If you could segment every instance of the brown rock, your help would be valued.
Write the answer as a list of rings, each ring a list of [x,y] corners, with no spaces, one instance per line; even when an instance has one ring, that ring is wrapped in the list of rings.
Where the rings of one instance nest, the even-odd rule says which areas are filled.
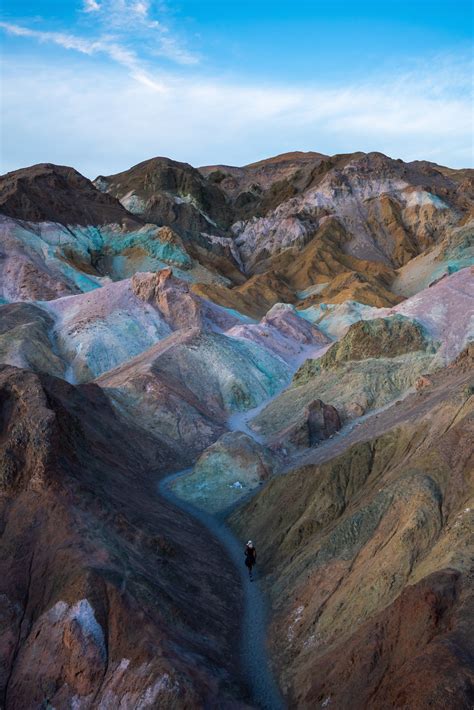
[[[358,402],[354,402],[347,405],[346,409],[346,413],[349,418],[356,418],[361,416],[365,413],[366,409],[363,405]]]
[[[315,400],[306,407],[304,413],[307,421],[309,444],[311,446],[333,435],[341,428],[341,424],[338,412],[334,406],[323,403],[321,400]]]
[[[307,708],[319,707],[329,697],[332,706],[339,708],[347,707],[376,710],[382,707],[411,708],[447,707],[468,708],[470,673],[468,657],[462,655],[452,625],[468,628],[469,613],[467,604],[468,594],[462,587],[459,573],[454,570],[444,570],[426,578],[417,584],[406,588],[396,601],[372,620],[363,625],[350,641],[326,651],[312,669],[314,680],[306,694],[297,701],[298,707]],[[357,665],[358,673],[347,671]]]
[[[167,321],[174,328],[189,328],[201,325],[203,316],[200,299],[191,291],[186,283],[174,277],[171,268],[167,268],[155,273],[137,273],[132,278],[132,288],[134,292],[141,300],[152,303],[160,310]]]
[[[127,226],[140,225],[140,221],[133,217],[115,198],[96,189],[92,182],[70,167],[47,164],[39,164],[4,174],[0,179],[0,210],[4,214],[17,219],[33,222],[51,221],[67,225],[99,225],[113,223],[119,223]]]
[[[410,394],[396,407],[386,409],[331,443],[308,451],[294,469],[272,478],[258,494],[230,517],[236,530],[258,541],[266,556],[260,570],[274,610],[270,633],[288,706],[305,709],[325,707],[378,710],[382,708],[470,708],[473,698],[472,657],[474,650],[470,625],[474,607],[471,582],[472,496],[474,401],[463,394],[470,381],[467,352],[455,365],[433,373],[425,398]]]
[[[294,446],[298,448],[315,446],[320,442],[334,435],[341,427],[341,423],[339,415],[336,408],[317,399],[313,401],[305,407],[302,420],[291,426],[279,432],[272,442],[272,445],[278,449],[287,445]]]
[[[419,377],[415,382],[415,389],[418,391],[422,389],[430,386],[433,384],[431,379],[427,376],[423,376]]]
[[[4,366],[0,367],[0,519],[2,542],[0,549],[0,699],[11,710],[45,707],[159,707],[165,709],[236,703],[241,696],[236,643],[241,602],[236,574],[216,541],[191,519],[160,498],[156,491],[156,466],[165,468],[166,452],[134,425],[116,416],[97,384],[75,387],[53,377]]]

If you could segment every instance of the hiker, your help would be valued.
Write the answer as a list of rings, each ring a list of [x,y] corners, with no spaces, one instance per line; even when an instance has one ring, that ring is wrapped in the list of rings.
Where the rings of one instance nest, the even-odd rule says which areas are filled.
[[[245,550],[245,564],[249,571],[249,575],[250,581],[253,581],[252,573],[252,569],[256,562],[256,550],[251,540],[249,540],[246,545]]]

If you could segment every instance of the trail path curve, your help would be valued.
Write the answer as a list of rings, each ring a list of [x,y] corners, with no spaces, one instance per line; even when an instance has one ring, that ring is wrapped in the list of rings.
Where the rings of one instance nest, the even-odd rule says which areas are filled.
[[[237,568],[244,596],[244,608],[241,626],[240,651],[243,675],[248,687],[252,704],[262,710],[284,710],[285,706],[270,668],[265,642],[266,636],[266,611],[263,597],[258,585],[258,564],[253,583],[249,581],[248,572],[244,565],[244,553],[245,541],[238,541],[231,531],[216,517],[199,509],[175,495],[170,489],[170,483],[178,477],[190,472],[187,470],[172,474],[159,481],[159,491],[162,496],[200,522],[212,536],[218,539]]]

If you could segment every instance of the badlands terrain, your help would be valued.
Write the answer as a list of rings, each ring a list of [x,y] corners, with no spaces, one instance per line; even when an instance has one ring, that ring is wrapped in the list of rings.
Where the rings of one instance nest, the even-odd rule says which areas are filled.
[[[293,152],[242,167],[219,165],[197,168],[165,158],[153,158],[120,173],[88,180],[71,167],[40,164],[0,176],[0,705],[8,710],[186,708],[468,709],[473,707],[474,613],[472,556],[474,395],[474,170],[456,170],[423,161],[407,163],[376,153],[335,155]],[[243,564],[243,545],[251,537],[258,550],[256,581],[250,585]]]

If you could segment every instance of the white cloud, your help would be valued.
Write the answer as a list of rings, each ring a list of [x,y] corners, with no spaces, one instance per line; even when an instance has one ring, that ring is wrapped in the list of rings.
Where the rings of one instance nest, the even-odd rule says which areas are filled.
[[[206,79],[189,69],[165,73],[157,58],[165,57],[181,65],[194,65],[198,59],[183,46],[171,30],[152,15],[149,0],[84,0],[86,15],[93,14],[91,26],[98,36],[35,29],[0,21],[0,28],[9,34],[39,43],[56,45],[71,52],[63,62],[47,64],[35,61],[34,73],[27,59],[5,61],[2,81],[3,107],[4,169],[10,170],[32,162],[49,161],[73,164],[88,175],[114,172],[155,154],[167,155],[196,164],[219,162],[240,164],[286,150],[316,150],[327,153],[377,150],[406,159],[424,158],[454,166],[469,165],[472,160],[471,68],[459,57],[436,57],[404,74],[375,74],[360,83],[349,83],[334,90],[323,85],[268,85],[211,78]]]
[[[188,50],[184,45],[182,39],[172,32],[168,26],[152,15],[151,8],[149,0],[102,0],[100,5],[94,0],[85,0],[99,5],[98,10],[100,10],[94,18],[95,26],[99,20],[104,31],[114,30],[124,42],[132,41],[139,41],[142,51],[157,54],[176,63],[189,65],[198,63],[199,59],[195,53]]]
[[[164,84],[148,75],[134,51],[126,48],[106,37],[98,39],[89,39],[65,33],[34,30],[6,22],[0,22],[0,27],[12,35],[32,38],[43,43],[51,43],[69,50],[73,50],[88,55],[103,54],[129,71],[131,77],[140,83],[159,91],[164,91]]]
[[[100,52],[110,53],[110,47],[115,46],[101,40],[91,40],[66,33],[35,30],[9,23],[4,22],[0,22],[0,28],[4,29],[9,34],[21,37],[28,37],[44,43],[52,43],[60,46],[66,49],[71,49],[81,53],[91,55]],[[136,59],[132,52],[123,52],[120,63],[127,65]]]
[[[33,75],[28,62],[6,61],[3,73],[4,110],[2,132],[5,139],[3,170],[11,170],[27,164],[46,161],[72,165],[89,176],[117,172],[153,155],[165,155],[197,165],[218,163],[242,164],[288,150],[315,150],[327,153],[377,150],[406,160],[426,159],[456,167],[467,166],[472,162],[471,109],[469,96],[462,91],[456,92],[452,82],[438,81],[434,90],[431,75],[424,70],[406,77],[375,76],[363,84],[349,84],[336,90],[318,86],[267,86],[181,76],[171,73],[156,76],[150,71],[140,77],[138,68],[133,75],[135,81],[126,78],[116,65],[105,66],[95,54],[88,62],[87,69],[77,59],[72,66],[38,65]],[[127,56],[116,60],[127,67]],[[465,76],[460,74],[457,80],[464,87]]]
[[[142,18],[146,19],[148,15],[149,11],[149,3],[142,1],[133,2],[131,6],[133,11]]]
[[[84,0],[84,6],[83,8],[84,12],[88,13],[92,12],[96,12],[100,10],[100,4],[94,0]]]
[[[157,89],[160,84],[147,72],[146,64],[158,56],[180,65],[193,65],[199,62],[197,55],[187,49],[169,27],[151,16],[149,0],[83,0],[83,10],[86,15],[92,15],[89,35],[35,29],[8,22],[0,22],[0,28],[11,35],[26,38],[30,38],[43,43],[51,43],[86,54],[104,53],[113,60],[130,70],[136,80],[147,84],[154,83]],[[131,46],[140,48],[140,59],[138,56]],[[98,29],[102,33],[98,36],[94,36]]]

